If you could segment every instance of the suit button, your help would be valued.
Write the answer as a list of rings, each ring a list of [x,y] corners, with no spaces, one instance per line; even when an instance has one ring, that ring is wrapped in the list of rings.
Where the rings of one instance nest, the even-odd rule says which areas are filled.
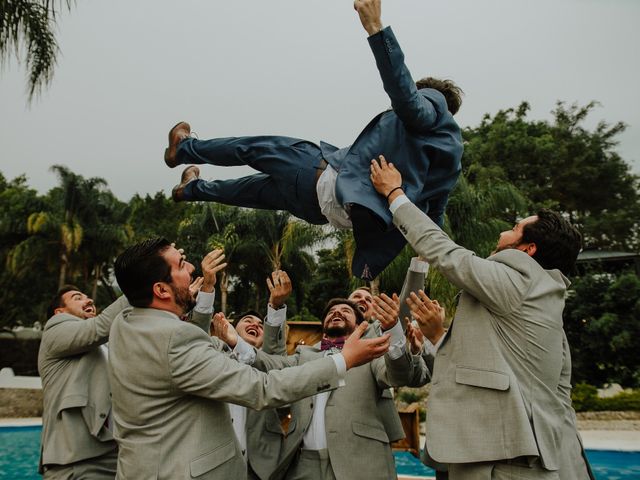
[[[106,416],[106,414],[102,413],[98,416],[101,418],[105,418]]]
[[[314,405],[312,402],[310,405],[311,410],[312,408],[313,410]]]

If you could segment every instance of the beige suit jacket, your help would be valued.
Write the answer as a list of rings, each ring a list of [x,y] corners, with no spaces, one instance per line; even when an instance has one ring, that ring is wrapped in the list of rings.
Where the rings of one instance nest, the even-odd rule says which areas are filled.
[[[419,386],[426,381],[426,367],[420,358],[417,363],[408,351],[400,358],[392,360],[386,356],[348,371],[345,386],[331,392],[325,408],[325,428],[330,461],[337,479],[388,479],[397,477],[387,428],[396,423],[385,416],[398,415],[396,410],[387,408],[392,399],[389,387],[400,386]],[[291,425],[280,454],[279,464],[271,479],[284,478],[300,447],[313,415],[313,398],[306,398],[293,404],[291,408],[293,427]],[[306,365],[319,358],[327,358],[318,346],[310,347],[299,347],[295,354],[286,358],[288,365]],[[265,325],[264,350],[269,352],[279,329]],[[269,358],[265,361],[257,356],[255,365],[263,369],[280,368]]]
[[[557,270],[545,271],[535,260],[519,250],[511,249],[500,252],[486,259],[482,259],[451,241],[431,220],[409,202],[399,207],[394,214],[394,222],[416,251],[453,283],[463,290],[454,320],[436,356],[427,410],[427,442],[431,456],[441,463],[456,463],[496,461],[522,456],[539,457],[544,468],[555,471],[559,468],[562,430],[565,410],[558,393],[563,357],[562,309],[568,280]]]
[[[121,297],[99,315],[88,320],[64,313],[55,315],[48,320],[44,329],[38,356],[38,369],[42,380],[43,392],[43,417],[40,465],[56,464],[63,465],[100,456],[113,451],[117,446],[110,431],[104,425],[111,408],[110,389],[107,370],[107,358],[99,347],[107,341],[111,325],[116,315],[129,306],[126,298]]]
[[[112,386],[115,433],[119,445],[118,478],[142,480],[149,479],[240,479],[246,477],[246,466],[232,428],[227,401],[258,409],[278,406],[336,387],[339,379],[335,363],[328,358],[294,369],[263,373],[239,363],[221,352],[221,343],[196,326],[181,321],[173,313],[152,309],[134,308],[128,317],[119,316],[113,323],[110,339],[109,374]]]

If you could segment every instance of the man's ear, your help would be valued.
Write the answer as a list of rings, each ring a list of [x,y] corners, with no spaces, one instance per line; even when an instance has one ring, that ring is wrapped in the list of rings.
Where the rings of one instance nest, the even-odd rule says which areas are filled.
[[[153,286],[152,290],[155,297],[164,300],[170,299],[172,295],[172,291],[168,284],[164,282],[156,282]]]
[[[54,314],[66,313],[66,308],[62,307],[59,307],[54,310]]]
[[[537,251],[537,247],[535,243],[529,243],[525,244],[521,244],[518,249],[519,249],[528,254],[529,256],[533,257]]]

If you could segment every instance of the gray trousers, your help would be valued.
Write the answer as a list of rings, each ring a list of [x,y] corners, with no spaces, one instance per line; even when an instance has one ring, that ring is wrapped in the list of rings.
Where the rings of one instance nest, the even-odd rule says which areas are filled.
[[[337,480],[331,466],[327,449],[317,450],[308,450],[302,449],[296,461],[289,469],[286,475],[286,480]]]
[[[113,480],[116,475],[117,459],[118,455],[117,450],[105,455],[81,461],[66,465],[49,465],[44,467],[43,479],[48,480]]]
[[[530,466],[523,462],[490,462],[459,464],[449,464],[449,480],[559,480],[559,476],[557,471],[544,470],[537,459]]]

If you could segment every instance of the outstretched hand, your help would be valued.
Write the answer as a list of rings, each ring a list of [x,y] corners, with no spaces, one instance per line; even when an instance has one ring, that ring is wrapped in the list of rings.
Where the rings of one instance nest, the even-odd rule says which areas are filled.
[[[201,289],[204,279],[205,278],[198,276],[200,277],[196,277],[190,285],[189,290],[192,296],[195,297],[200,289]]]
[[[223,269],[227,266],[227,263],[223,263],[225,256],[222,249],[214,249],[205,256],[201,262],[201,266],[204,278],[201,290],[205,292],[213,292],[217,280],[216,277],[217,272]]]
[[[369,35],[370,36],[375,34],[382,30],[381,11],[381,0],[354,0],[354,8],[357,12],[360,18],[362,25]]]
[[[398,320],[400,311],[399,304],[399,299],[396,293],[391,297],[383,293],[379,296],[374,296],[374,302],[375,318],[380,321],[381,326],[384,331],[388,330],[395,326]]]
[[[385,354],[388,350],[390,343],[390,335],[386,334],[380,337],[363,339],[361,337],[369,326],[366,321],[358,325],[354,331],[345,342],[342,352],[347,368],[348,369],[362,365]]]
[[[422,351],[424,343],[424,336],[420,329],[412,324],[407,317],[406,321],[407,323],[407,342],[410,346],[411,352],[414,355],[418,355]]]
[[[283,305],[292,292],[292,286],[291,281],[287,273],[282,270],[276,270],[271,274],[271,278],[267,278],[267,285],[270,292],[269,303],[273,309],[278,309]]]
[[[232,348],[236,346],[238,339],[238,335],[234,328],[226,318],[223,312],[218,313],[214,314],[212,323],[213,329],[213,335],[217,337],[228,345]]]
[[[370,178],[375,189],[378,193],[386,197],[390,204],[395,197],[403,193],[401,188],[402,186],[402,178],[400,172],[394,167],[393,163],[387,162],[384,156],[380,154],[379,158],[379,162],[374,159],[371,161],[370,172],[371,170]]]
[[[426,338],[434,345],[445,332],[444,327],[445,311],[436,300],[432,300],[425,294],[423,290],[419,290],[417,295],[413,291],[407,299],[413,318],[417,321],[421,331]]]

